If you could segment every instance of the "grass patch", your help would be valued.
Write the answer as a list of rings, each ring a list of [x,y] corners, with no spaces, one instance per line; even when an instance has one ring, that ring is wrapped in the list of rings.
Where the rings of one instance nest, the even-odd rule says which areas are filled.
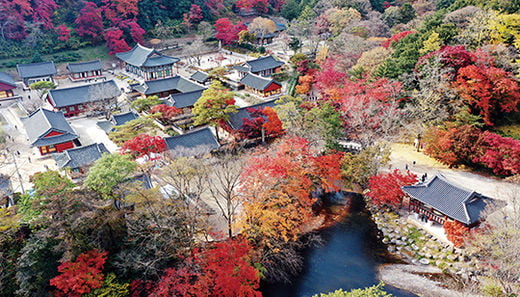
[[[502,136],[507,137],[516,138],[514,139],[520,140],[520,124],[515,124],[513,125],[508,125],[500,126],[495,128],[496,133]]]
[[[413,227],[409,228],[409,233],[408,231],[407,237],[413,240],[416,245],[423,245],[425,242],[423,234],[417,228]]]

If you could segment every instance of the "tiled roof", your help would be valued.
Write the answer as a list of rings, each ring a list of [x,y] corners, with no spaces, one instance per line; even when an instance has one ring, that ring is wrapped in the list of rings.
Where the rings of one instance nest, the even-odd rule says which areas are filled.
[[[265,78],[261,76],[250,73],[247,73],[240,81],[240,83],[258,90],[264,91],[266,89],[273,83],[277,84],[277,85],[281,86],[281,84],[272,79],[268,78]]]
[[[197,71],[189,77],[192,78],[190,79],[197,81],[197,82],[202,83],[206,82],[208,80],[209,76],[207,73],[201,71]]]
[[[74,105],[116,97],[120,95],[121,91],[113,80],[108,81],[100,82],[92,84],[60,89],[50,90],[48,94],[51,100],[51,103],[54,107],[59,108],[66,106]],[[107,96],[101,97],[96,97],[92,99],[91,88],[99,88],[103,90],[111,90],[115,93],[109,94],[104,94]]]
[[[3,83],[11,86],[16,87],[16,84],[14,80],[11,76],[4,72],[0,72],[0,83]]]
[[[102,65],[100,61],[101,60],[94,60],[92,61],[76,63],[71,63],[67,64],[67,69],[72,73],[78,73],[97,70],[102,70]]]
[[[93,144],[76,148],[70,149],[58,154],[56,154],[52,157],[55,159],[56,163],[59,168],[64,168],[68,167],[73,168],[78,168],[88,166],[92,164],[97,160],[101,158],[104,153],[110,153],[103,144],[94,143],[96,144]]]
[[[34,146],[39,146],[50,145],[67,142],[78,138],[78,136],[66,120],[62,112],[55,112],[41,108],[24,118],[21,119],[24,124],[29,141]],[[62,135],[46,137],[43,137],[52,131],[55,131],[63,133]]]
[[[210,129],[207,127],[201,129],[193,131],[183,134],[164,138],[168,148],[173,153],[178,150],[181,154],[185,151],[190,154],[189,150],[192,150],[193,153],[201,153],[195,149],[203,149],[205,153],[219,148],[220,145]]]
[[[251,72],[256,73],[264,70],[276,68],[281,66],[285,64],[286,63],[276,60],[273,56],[269,55],[271,56],[260,57],[254,60],[248,61],[242,66],[249,66]]]
[[[18,75],[22,78],[27,78],[40,77],[52,75],[57,73],[56,67],[52,61],[50,62],[46,62],[27,64],[17,64]]]
[[[145,47],[139,44],[137,44],[134,48],[129,51],[120,53],[116,53],[116,57],[124,61],[129,64],[140,67],[143,66],[147,67],[164,65],[171,64],[178,62],[180,59],[176,58],[163,55],[154,49]]]
[[[235,113],[230,114],[229,121],[230,126],[234,129],[236,130],[241,128],[243,124],[243,120],[246,119],[251,119],[251,117],[248,111],[249,108],[258,108],[273,107],[277,104],[275,104],[275,100],[272,100],[268,101],[253,105],[237,109],[237,112]]]
[[[442,175],[438,175],[423,183],[419,183],[415,185],[401,187],[404,191],[412,197],[431,207],[453,219],[469,225],[478,221],[495,203],[493,199],[484,196],[476,192],[459,187],[449,182]]]
[[[10,178],[9,176],[4,174],[0,174],[0,199],[4,197],[1,197],[5,195],[10,195],[12,192],[12,190]]]
[[[178,108],[183,108],[193,106],[201,96],[204,91],[204,88],[203,90],[199,90],[185,93],[174,94],[170,97],[172,97],[173,104],[169,104],[171,105]]]
[[[126,113],[116,114],[112,115],[112,120],[115,126],[116,125],[117,126],[122,125],[129,121],[136,119],[139,117],[138,114],[135,113],[131,111]]]
[[[144,84],[134,87],[135,90],[143,94],[148,95],[175,90],[176,90],[182,93],[190,92],[205,89],[204,87],[197,84],[183,77],[179,76],[174,77],[147,81]]]

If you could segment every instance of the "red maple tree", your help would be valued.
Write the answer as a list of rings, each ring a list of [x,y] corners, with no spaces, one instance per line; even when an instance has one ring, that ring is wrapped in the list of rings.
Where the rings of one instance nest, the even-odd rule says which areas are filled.
[[[211,15],[213,15],[219,18],[222,12],[225,8],[224,1],[222,0],[206,0],[205,3],[206,7],[210,10]]]
[[[418,32],[412,31],[402,31],[404,32],[400,32],[393,35],[389,38],[382,42],[382,46],[385,48],[388,48],[393,44],[397,42],[408,35],[413,34]]]
[[[97,6],[95,2],[85,2],[84,7],[80,11],[75,21],[77,34],[82,37],[87,37],[94,41],[98,41],[101,40],[103,33],[103,22],[101,13],[102,9]]]
[[[247,11],[251,11],[253,8],[256,12],[261,13],[267,13],[269,4],[268,0],[239,0],[235,2],[235,6],[239,8],[239,9],[243,9]]]
[[[416,66],[416,69],[420,68],[427,61],[434,57],[439,57],[442,64],[446,67],[453,69],[452,75],[454,75],[462,68],[470,65],[474,63],[477,59],[476,55],[469,51],[463,46],[442,46],[440,49],[427,54],[420,58]]]
[[[482,145],[476,149],[480,151],[480,156],[474,158],[473,162],[479,162],[493,170],[494,173],[500,175],[511,175],[520,174],[520,141],[512,138],[504,137],[488,131],[485,131],[481,136]]]
[[[113,55],[113,54],[127,51],[131,49],[124,39],[123,36],[123,31],[119,29],[114,29],[106,32],[105,37],[107,46],[110,50],[109,54]]]
[[[213,244],[213,245],[203,250],[195,249],[192,256],[185,259],[183,264],[176,268],[167,269],[164,276],[159,281],[155,289],[150,296],[153,297],[168,297],[172,296],[187,297],[204,297],[208,296],[221,297],[259,297],[263,295],[258,291],[260,279],[260,273],[251,265],[251,247],[244,238],[235,238]]]
[[[486,125],[493,126],[502,113],[509,113],[514,111],[518,111],[518,105],[520,102],[520,86],[512,74],[502,69],[490,66],[485,66],[469,65],[459,70],[457,80],[454,84],[463,100],[470,106],[472,113],[481,115]]]
[[[129,153],[135,158],[137,158],[152,154],[153,153],[160,153],[166,151],[167,148],[166,143],[162,137],[158,136],[150,136],[146,134],[140,134],[127,141],[122,145],[121,152]]]
[[[251,117],[250,119],[246,118],[243,119],[243,123],[239,133],[245,137],[250,139],[260,137],[262,134],[262,129],[266,136],[275,136],[280,134],[283,130],[283,123],[279,118],[276,112],[273,108],[269,107],[262,108],[250,108],[246,109]]]
[[[95,249],[90,251],[80,254],[75,261],[62,263],[58,268],[59,275],[50,280],[50,284],[54,286],[58,289],[56,296],[79,297],[91,291],[102,286],[104,278],[104,274],[102,273],[108,252],[100,252]]]
[[[201,22],[203,18],[203,14],[202,10],[200,6],[195,4],[192,4],[189,11],[183,15],[183,23],[190,29],[193,25]]]
[[[405,194],[401,188],[402,186],[411,185],[417,182],[418,180],[416,175],[410,172],[403,173],[396,168],[393,172],[387,173],[383,173],[373,176],[369,180],[369,187],[370,191],[366,195],[371,198],[372,203],[378,206],[385,205],[396,208],[400,207]]]
[[[225,44],[231,44],[236,43],[239,39],[238,33],[242,31],[247,29],[243,22],[238,22],[237,24],[233,24],[228,18],[221,18],[216,21],[215,26],[216,33],[215,37],[220,40]]]
[[[35,2],[35,6],[33,16],[33,21],[42,23],[45,29],[51,29],[54,27],[52,19],[53,15],[54,17],[54,12],[60,7],[56,4],[54,0],[39,0]]]
[[[459,247],[463,245],[465,240],[469,234],[470,232],[470,228],[466,226],[462,223],[458,221],[451,221],[447,220],[443,225],[443,227],[446,233],[448,240],[449,240],[457,247]]]
[[[55,28],[55,29],[58,35],[58,40],[62,41],[66,41],[65,42],[69,40],[71,36],[71,32],[72,30],[65,25],[63,24],[60,25]]]
[[[167,122],[171,121],[171,119],[178,115],[182,113],[182,110],[173,106],[169,106],[165,104],[154,105],[150,110],[150,113],[155,114],[160,113],[160,115],[158,119],[162,121],[167,123]]]

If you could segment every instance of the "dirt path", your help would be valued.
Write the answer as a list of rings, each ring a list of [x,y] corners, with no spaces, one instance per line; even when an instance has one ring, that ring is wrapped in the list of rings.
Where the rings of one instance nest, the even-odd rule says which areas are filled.
[[[420,176],[426,173],[429,178],[440,172],[449,180],[458,185],[465,188],[476,191],[484,195],[509,202],[511,202],[514,196],[518,197],[520,194],[520,185],[504,181],[503,179],[479,173],[472,172],[467,169],[451,169],[446,166],[427,156],[421,152],[417,152],[412,145],[394,144],[392,147],[392,152],[390,158],[391,169],[396,169],[404,170],[407,168],[411,171]]]

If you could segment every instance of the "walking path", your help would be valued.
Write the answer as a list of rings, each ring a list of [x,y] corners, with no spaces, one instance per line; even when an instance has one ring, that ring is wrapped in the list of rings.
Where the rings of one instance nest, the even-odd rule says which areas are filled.
[[[520,185],[505,181],[500,178],[486,175],[482,173],[476,173],[466,169],[450,168],[425,155],[421,152],[417,152],[412,145],[394,144],[392,147],[391,159],[390,163],[392,169],[406,170],[406,168],[420,177],[426,172],[428,178],[440,173],[445,176],[448,180],[464,188],[478,192],[486,196],[502,200],[508,202],[508,209],[512,208],[511,203],[515,197],[520,199]]]

